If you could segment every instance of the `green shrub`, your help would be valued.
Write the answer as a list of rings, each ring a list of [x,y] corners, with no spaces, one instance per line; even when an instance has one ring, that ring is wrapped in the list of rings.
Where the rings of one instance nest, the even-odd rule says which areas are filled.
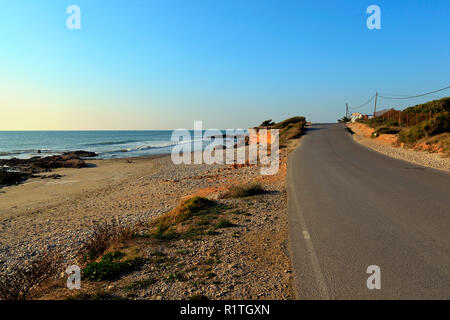
[[[299,123],[303,125],[307,122],[306,121],[305,117],[301,116],[294,116],[296,117],[292,117],[278,123],[273,126],[273,128],[277,129],[281,129],[286,127],[290,124],[294,124]]]
[[[127,291],[134,291],[139,289],[143,289],[148,287],[153,284],[157,282],[156,281],[155,279],[150,277],[151,278],[149,278],[142,280],[135,281],[129,285],[124,288],[126,292]]]
[[[208,230],[204,233],[207,235],[216,235],[219,233],[214,230]]]
[[[446,97],[438,100],[434,100],[426,103],[406,108],[404,111],[410,113],[424,113],[433,112],[431,113],[449,112],[450,110],[450,97]]]
[[[196,196],[187,200],[182,204],[181,208],[181,212],[188,216],[193,215],[214,205],[214,201],[208,199],[203,197]]]
[[[260,127],[266,127],[275,125],[275,123],[271,120],[273,119],[271,119],[263,121],[260,125]]]
[[[167,221],[161,221],[155,228],[152,233],[151,233],[154,238],[161,240],[173,240],[179,238],[179,235],[172,226],[170,226],[165,222]]]
[[[185,239],[196,239],[202,236],[203,233],[201,229],[195,228],[191,228],[182,234],[182,237]]]
[[[216,202],[203,197],[195,196],[184,201],[178,206],[170,212],[163,216],[157,219],[153,222],[154,228],[151,233],[154,238],[161,240],[171,240],[179,238],[181,235],[176,232],[174,227],[181,223],[189,220],[195,216],[208,213],[208,210],[215,206]],[[191,231],[191,234],[185,234],[186,237],[194,236]]]
[[[215,202],[203,197],[195,196],[184,201],[180,203],[177,207],[167,214],[159,218],[155,221],[156,225],[160,225],[162,228],[167,230],[169,227],[185,221],[193,216],[198,214],[202,211],[211,207],[215,204]]]
[[[410,143],[414,143],[423,138],[427,136],[430,137],[446,132],[450,132],[450,113],[440,113],[430,120],[424,121],[413,127],[407,130],[404,130],[400,132],[398,139],[399,142]]]
[[[217,228],[225,228],[232,227],[233,225],[233,223],[232,223],[228,220],[224,218],[223,218],[219,219],[219,220],[215,226]]]
[[[203,217],[198,221],[196,223],[197,226],[206,226],[210,224],[211,220],[209,217],[205,216],[206,217]]]
[[[120,261],[124,256],[123,252],[116,251],[112,253],[105,254],[99,262],[94,262],[90,263],[83,269],[82,274],[82,278],[94,281],[114,280],[120,278],[121,275],[135,270],[141,266],[145,263],[145,259],[141,258],[136,258]]]
[[[177,272],[169,274],[167,278],[167,281],[171,282],[178,281],[183,282],[181,281],[186,281],[185,271],[178,271]]]
[[[119,243],[125,240],[135,237],[136,233],[133,229],[127,226],[122,225],[118,220],[114,219],[112,221],[103,223],[97,224],[93,227],[92,233],[88,241],[84,245],[80,253],[86,261],[90,261],[94,260],[100,256],[104,252],[114,243]]]
[[[425,136],[425,133],[423,129],[420,125],[418,125],[406,130],[404,130],[399,133],[398,141],[400,142],[409,143],[413,143],[417,141]]]
[[[426,132],[428,136],[433,136],[442,133],[446,132],[450,132],[450,113],[442,113],[437,115],[433,118],[431,120],[427,121],[423,124],[423,128],[425,132]]]
[[[396,134],[400,132],[400,130],[399,129],[388,126],[381,126],[375,130],[376,133],[381,134]]]
[[[399,126],[399,125],[398,121],[387,119],[383,119],[383,117],[378,117],[374,118],[368,119],[363,119],[357,120],[357,122],[364,123],[368,125],[372,128],[377,128],[381,126],[386,127],[394,127]]]

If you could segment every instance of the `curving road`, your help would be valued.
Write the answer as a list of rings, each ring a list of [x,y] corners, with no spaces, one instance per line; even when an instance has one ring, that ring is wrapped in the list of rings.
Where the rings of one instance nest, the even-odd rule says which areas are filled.
[[[390,158],[355,143],[342,124],[325,124],[311,126],[302,138],[300,146],[290,154],[288,161],[288,209],[291,257],[294,272],[295,286],[299,299],[450,299],[450,174]],[[369,276],[367,269],[371,265],[380,266],[381,289],[368,290],[366,283]]]

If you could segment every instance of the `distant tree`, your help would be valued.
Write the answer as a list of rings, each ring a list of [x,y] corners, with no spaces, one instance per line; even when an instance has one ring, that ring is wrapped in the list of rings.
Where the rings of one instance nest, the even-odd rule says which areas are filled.
[[[342,122],[347,123],[345,122],[349,122],[352,120],[348,117],[344,116],[341,120]]]
[[[263,127],[272,126],[276,124],[271,120],[273,119],[271,119],[263,121],[260,125],[260,127]]]

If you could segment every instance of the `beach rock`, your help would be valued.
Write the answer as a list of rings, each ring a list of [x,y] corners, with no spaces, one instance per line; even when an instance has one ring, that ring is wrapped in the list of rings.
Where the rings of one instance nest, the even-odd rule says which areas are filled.
[[[79,150],[75,151],[67,152],[63,153],[63,156],[70,156],[73,158],[79,157],[82,158],[94,157],[98,156],[98,154],[94,152],[91,152],[82,150]]]
[[[1,169],[0,172],[0,186],[3,185],[11,185],[16,184],[28,178],[31,174],[18,171],[6,171],[5,169]]]
[[[67,168],[81,168],[86,167],[86,163],[84,160],[78,159],[69,159],[71,160],[63,161],[62,162],[62,167]]]
[[[44,175],[39,177],[42,179],[59,179],[64,176],[61,175],[59,174],[54,173],[56,174]]]
[[[62,155],[56,155],[45,157],[36,156],[29,159],[20,159],[16,158],[6,159],[0,159],[0,185],[10,185],[19,183],[33,176],[33,174],[50,171],[57,168],[82,168],[87,166],[86,162],[79,157],[92,157],[97,155],[95,152],[75,151],[73,152],[68,152]]]
[[[0,160],[0,165],[7,166],[15,168],[19,171],[28,171],[33,170],[33,168],[43,169],[66,168],[79,168],[87,166],[84,161],[74,154],[67,154],[62,156],[58,155],[50,156],[42,158],[43,157],[33,157],[29,159],[20,159],[14,158],[10,159]]]

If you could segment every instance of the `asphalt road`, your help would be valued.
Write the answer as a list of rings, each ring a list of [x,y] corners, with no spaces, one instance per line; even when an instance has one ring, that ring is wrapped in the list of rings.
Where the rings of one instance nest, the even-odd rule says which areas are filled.
[[[302,138],[300,146],[290,154],[288,162],[288,206],[290,246],[296,290],[299,299],[450,299],[450,174],[387,157],[356,143],[341,124],[313,125]],[[369,290],[366,283],[369,276],[366,269],[373,264],[379,267],[381,288]]]

